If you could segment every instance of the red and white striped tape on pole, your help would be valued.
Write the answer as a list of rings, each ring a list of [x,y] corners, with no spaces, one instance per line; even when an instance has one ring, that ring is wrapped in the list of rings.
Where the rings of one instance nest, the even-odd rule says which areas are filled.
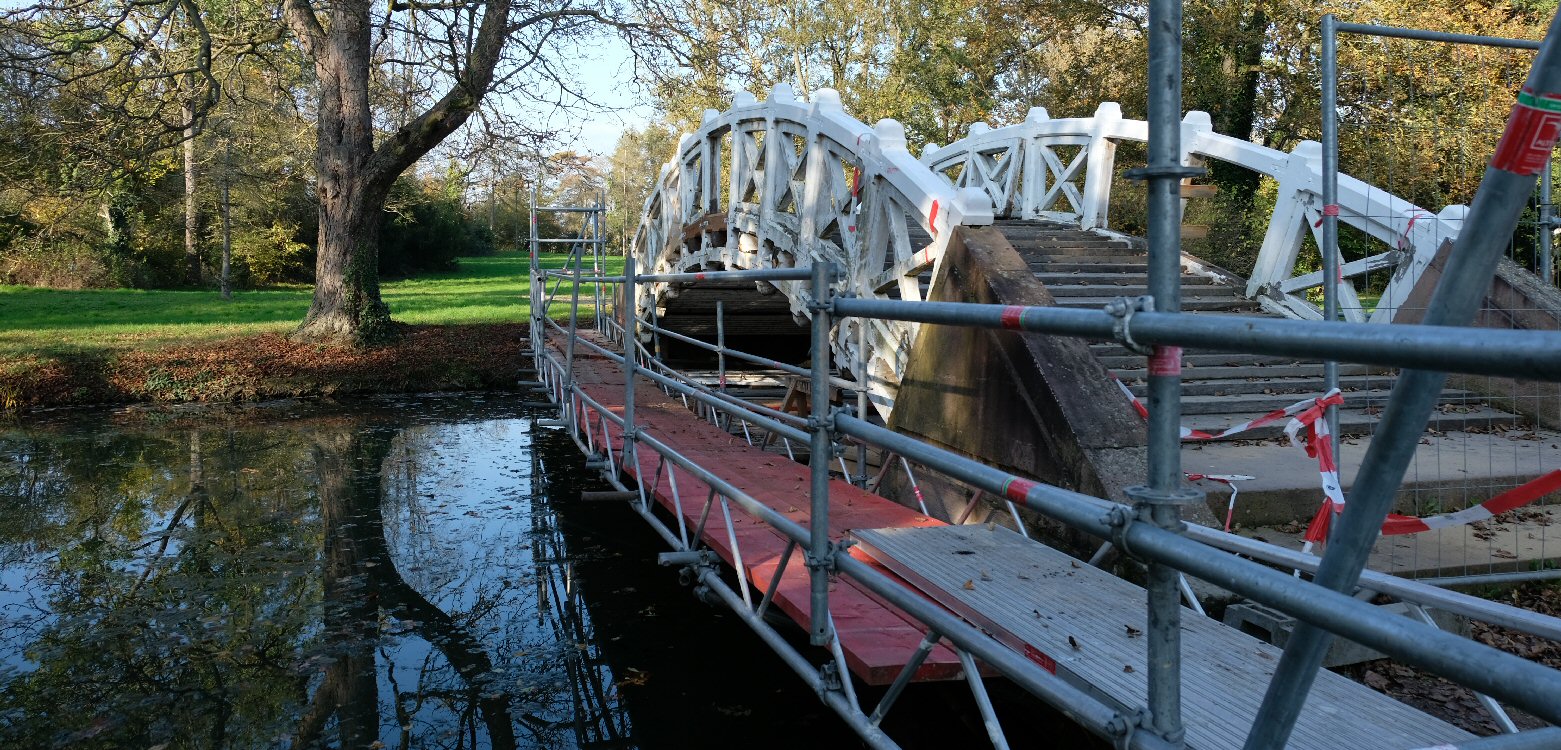
[[[1305,532],[1302,552],[1310,552],[1315,544],[1325,542],[1334,516],[1342,514],[1345,504],[1332,435],[1324,415],[1328,406],[1343,404],[1343,396],[1336,388],[1320,397],[1304,400],[1217,433],[1181,428],[1182,441],[1212,440],[1231,436],[1289,417],[1285,432],[1292,443],[1317,460],[1324,501]],[[1484,520],[1528,504],[1544,496],[1561,490],[1561,468],[1545,474],[1465,510],[1424,518],[1390,514],[1382,527],[1382,535],[1402,535],[1458,526]],[[1208,480],[1225,484],[1232,489],[1224,529],[1230,531],[1238,489],[1235,482],[1255,479],[1247,475],[1192,474],[1186,475],[1189,480]],[[1140,416],[1148,419],[1148,409],[1113,373],[1112,379]]]
[[[1212,433],[1181,426],[1182,441],[1206,441],[1228,437],[1288,418],[1286,433],[1294,444],[1305,449],[1319,461],[1319,471],[1325,493],[1329,498],[1336,498],[1341,509],[1344,502],[1331,440],[1325,420],[1319,419],[1330,405],[1343,404],[1343,397],[1338,389],[1332,389],[1320,397],[1303,400],[1216,433]],[[1235,482],[1253,480],[1254,476],[1227,474],[1186,474],[1189,480],[1205,479],[1225,484],[1232,489],[1225,521],[1225,531],[1230,530],[1239,490]],[[1107,373],[1143,419],[1148,419],[1148,409],[1115,374]],[[1303,446],[1296,434],[1305,427],[1313,427],[1314,433],[1320,430],[1321,439],[1314,437],[1311,442],[1318,448]]]
[[[1234,510],[1239,492],[1238,482],[1252,480],[1256,478],[1250,475],[1185,473],[1186,478],[1190,481],[1207,480],[1224,484],[1231,489],[1224,526],[1226,532],[1231,531]]]
[[[1303,552],[1309,552],[1314,543],[1325,541],[1332,517],[1342,512],[1345,504],[1331,432],[1325,414],[1328,406],[1342,404],[1344,398],[1335,388],[1314,402],[1313,406],[1295,415],[1285,427],[1285,432],[1292,444],[1301,448],[1317,460],[1321,482],[1325,497],[1323,505],[1310,524],[1304,536]],[[1306,437],[1300,436],[1305,429]]]

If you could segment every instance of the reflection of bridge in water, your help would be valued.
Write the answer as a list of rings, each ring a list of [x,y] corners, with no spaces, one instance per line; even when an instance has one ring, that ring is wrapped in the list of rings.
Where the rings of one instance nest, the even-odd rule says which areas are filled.
[[[1088,118],[1052,119],[1040,110],[1010,128],[973,128],[967,138],[914,159],[896,122],[867,126],[847,116],[830,90],[804,103],[779,85],[763,103],[746,94],[684,138],[649,201],[623,276],[602,273],[599,210],[587,207],[569,268],[534,272],[532,310],[539,311],[570,285],[621,285],[585,330],[577,293],[568,323],[532,318],[538,376],[582,450],[674,550],[661,559],[739,615],[872,747],[897,747],[878,724],[912,682],[964,679],[997,747],[1007,744],[984,680],[1003,676],[1109,741],[1139,747],[1264,747],[1421,747],[1491,743],[1318,666],[1327,631],[1470,686],[1502,725],[1517,732],[1504,706],[1561,722],[1561,674],[1439,629],[1431,610],[1561,638],[1560,621],[1389,573],[1507,572],[1551,558],[1544,535],[1561,477],[1555,381],[1561,380],[1561,296],[1520,269],[1489,260],[1492,214],[1451,207],[1434,214],[1342,174],[1334,187],[1315,143],[1286,154],[1212,132],[1202,113],[1148,123],[1123,119],[1110,103]],[[1213,160],[1255,171],[1274,183],[1277,197],[1249,280],[1178,250],[1179,204],[1204,194],[1196,169]],[[1108,229],[1119,144],[1149,143],[1150,244]],[[1324,272],[1298,268],[1311,235],[1337,221],[1380,247],[1361,259],[1325,258]],[[1297,524],[1293,547],[1230,533],[1234,525]],[[1561,730],[1508,734],[1512,746],[1555,746]],[[1207,504],[1193,483],[1211,480],[1243,491]],[[1374,304],[1362,303],[1368,273],[1387,277]],[[815,649],[793,647],[782,631],[796,623]],[[1202,615],[1210,599],[1226,606],[1225,625]],[[1386,570],[1360,572],[1375,542]],[[877,706],[860,699],[858,685],[883,687]],[[1453,382],[1404,367],[1468,373]],[[808,351],[806,363],[779,361],[786,348]]]

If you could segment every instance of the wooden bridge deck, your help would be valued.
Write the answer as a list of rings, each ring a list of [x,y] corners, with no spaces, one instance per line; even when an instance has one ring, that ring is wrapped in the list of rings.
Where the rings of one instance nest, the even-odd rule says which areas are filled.
[[[1140,587],[1010,531],[985,525],[858,530],[858,548],[934,599],[1059,676],[1123,709],[1145,705],[1147,698],[1147,666],[1145,590]],[[1182,706],[1188,748],[1224,750],[1241,748],[1282,651],[1184,607],[1182,625]],[[1368,748],[1389,750],[1450,745],[1472,737],[1465,732],[1340,675],[1321,670],[1287,748]]]
[[[753,446],[687,411],[680,399],[670,398],[650,384],[636,389],[636,425],[777,511],[806,526],[807,522],[809,468]],[[925,631],[912,618],[844,578],[831,585],[831,610],[848,666],[866,684],[884,685],[893,681],[923,639]],[[941,522],[841,481],[831,481],[830,537],[843,540],[853,529],[942,526]],[[744,569],[756,603],[772,581],[786,547],[786,539],[764,523],[745,514],[734,504],[730,510]],[[585,392],[616,414],[622,414],[623,376],[618,364],[579,349],[575,352],[575,379]],[[800,549],[792,553],[773,601],[776,608],[806,628],[810,614],[809,576]],[[670,514],[677,513],[667,470],[658,471],[659,456],[645,449],[629,472],[642,477],[649,490],[654,482],[654,499]],[[691,533],[697,528],[710,488],[680,469],[676,478],[684,522]],[[918,681],[955,679],[963,672],[956,654],[939,645],[915,674]],[[731,568],[737,567],[720,507],[714,507],[701,537]],[[621,444],[621,430],[610,428],[615,455]],[[602,426],[592,423],[599,442]]]

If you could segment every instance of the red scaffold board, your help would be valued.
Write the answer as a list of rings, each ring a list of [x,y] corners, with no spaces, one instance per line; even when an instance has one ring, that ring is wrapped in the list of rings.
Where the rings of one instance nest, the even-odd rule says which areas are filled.
[[[643,384],[635,390],[635,422],[638,427],[756,499],[804,526],[808,520],[809,467],[757,448],[702,419],[652,385]],[[886,685],[893,681],[923,639],[926,627],[846,578],[831,582],[830,607],[848,667],[867,685]],[[851,529],[942,526],[942,522],[841,481],[831,480],[829,534],[832,541],[846,537]],[[770,584],[787,546],[787,538],[731,503],[733,527],[756,603]],[[622,370],[615,362],[575,350],[575,383],[614,414],[622,414],[624,390]],[[772,605],[806,628],[811,614],[809,576],[800,547],[788,562]],[[644,447],[627,473],[641,477],[657,502],[670,513],[677,513],[668,471],[664,467],[657,478],[660,455]],[[699,522],[710,487],[685,471],[674,468],[684,522],[692,534]],[[914,677],[918,681],[954,680],[962,671],[957,655],[941,644],[929,655]],[[719,505],[712,509],[701,538],[734,569],[736,559]],[[602,421],[587,409],[579,409],[579,419],[589,421],[599,446],[602,433]],[[615,459],[621,447],[621,430],[608,423]]]

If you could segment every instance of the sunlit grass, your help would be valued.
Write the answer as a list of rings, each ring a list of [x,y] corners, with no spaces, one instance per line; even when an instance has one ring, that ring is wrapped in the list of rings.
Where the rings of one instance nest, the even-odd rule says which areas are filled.
[[[0,285],[0,360],[22,356],[135,348],[154,348],[219,340],[244,335],[289,331],[301,321],[310,304],[312,287],[302,285],[235,291],[232,300],[224,301],[217,291],[101,290],[64,290]],[[395,320],[415,324],[471,324],[523,322],[529,314],[528,258],[520,253],[460,259],[458,270],[383,283],[382,294]],[[567,314],[567,295],[549,306],[553,315]],[[544,255],[544,266],[562,267],[566,255]],[[609,272],[621,272],[623,258],[608,258]]]

